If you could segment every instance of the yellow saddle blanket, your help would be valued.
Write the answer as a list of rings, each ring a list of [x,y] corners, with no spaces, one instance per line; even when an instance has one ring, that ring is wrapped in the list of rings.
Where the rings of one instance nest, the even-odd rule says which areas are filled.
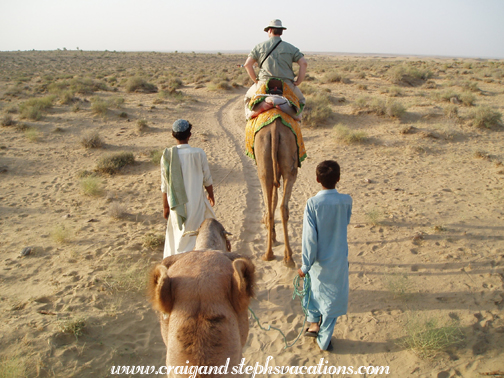
[[[301,167],[301,163],[307,156],[299,122],[287,114],[276,108],[273,108],[247,121],[246,128],[245,145],[246,143],[246,154],[255,160],[254,149],[255,134],[265,126],[270,124],[279,118],[284,125],[290,128],[295,135],[298,149],[298,167]],[[297,109],[299,114],[300,105],[298,100],[289,86],[284,83],[283,86],[283,96]],[[267,93],[267,84],[263,84],[256,93],[256,95],[249,101],[249,108],[251,109],[258,103],[266,99],[263,95]]]

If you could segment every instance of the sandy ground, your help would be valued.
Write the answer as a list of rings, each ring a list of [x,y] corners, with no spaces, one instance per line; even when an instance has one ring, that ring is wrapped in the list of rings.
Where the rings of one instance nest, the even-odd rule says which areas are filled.
[[[198,102],[154,101],[157,95],[117,92],[126,99],[121,110],[110,110],[106,117],[94,117],[87,102],[81,102],[79,112],[70,111],[71,105],[56,105],[38,122],[26,121],[37,128],[39,139],[33,143],[14,127],[1,127],[0,174],[0,314],[0,351],[4,377],[9,365],[25,370],[20,376],[63,377],[110,377],[113,365],[164,365],[165,351],[156,316],[142,290],[148,268],[162,259],[162,247],[146,248],[146,234],[164,235],[159,167],[151,162],[149,153],[173,144],[169,127],[176,118],[188,118],[195,127],[191,145],[205,149],[214,181],[217,217],[232,234],[232,249],[254,260],[259,280],[251,307],[263,323],[281,328],[291,343],[302,329],[304,317],[299,302],[291,300],[296,272],[282,264],[283,247],[280,218],[277,211],[278,242],[274,249],[276,261],[261,261],[267,238],[261,220],[264,207],[254,161],[244,155],[243,87],[226,91],[210,91],[189,83],[181,89]],[[351,104],[360,94],[380,93],[381,79],[370,75],[361,80],[368,88],[358,90],[356,78],[353,83],[313,84],[330,89],[333,97],[346,99],[332,103],[334,114],[327,124],[303,130],[308,157],[300,170],[290,204],[289,234],[296,264],[300,264],[302,218],[305,202],[320,189],[315,180],[315,166],[324,159],[336,159],[343,169],[338,191],[352,195],[355,204],[349,231],[350,299],[348,315],[339,318],[333,338],[334,352],[322,354],[312,339],[302,338],[287,350],[278,331],[263,332],[251,319],[249,339],[242,351],[248,365],[263,364],[272,355],[271,365],[316,365],[323,356],[329,366],[390,366],[390,377],[471,377],[504,371],[504,260],[503,185],[504,133],[500,130],[477,129],[468,122],[447,120],[439,103],[415,94],[418,89],[406,87],[399,99],[409,106],[401,120],[355,111]],[[436,321],[438,327],[456,321],[464,340],[432,357],[423,357],[405,345],[408,323]],[[116,151],[132,151],[137,162],[113,176],[101,176],[102,194],[88,197],[80,190],[78,171],[93,170],[99,157]],[[501,82],[477,82],[482,91],[476,103],[486,102],[503,113],[504,96]],[[347,145],[336,141],[332,127],[338,122],[368,134],[367,142]],[[106,145],[102,149],[84,149],[79,142],[88,131],[97,131]],[[118,219],[109,216],[113,204],[124,206],[125,214]],[[54,239],[57,226],[68,230],[64,243]],[[148,129],[140,134],[135,127],[138,118],[148,121]],[[18,100],[2,98],[2,112]],[[29,256],[19,257],[23,247],[34,247]],[[405,126],[415,126],[414,132],[403,133]],[[440,74],[432,79],[440,84],[445,78]],[[128,113],[128,120],[116,116],[121,111]],[[112,96],[111,92],[101,92],[104,98]]]

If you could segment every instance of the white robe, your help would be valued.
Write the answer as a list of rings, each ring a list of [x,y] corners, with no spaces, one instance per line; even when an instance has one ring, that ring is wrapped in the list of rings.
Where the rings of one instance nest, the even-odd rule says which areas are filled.
[[[171,211],[167,223],[164,251],[164,258],[168,256],[190,251],[194,249],[196,241],[196,236],[181,236],[187,231],[197,231],[205,218],[215,218],[215,214],[206,196],[205,187],[212,185],[212,178],[210,172],[206,155],[203,149],[192,147],[189,144],[177,145],[178,151],[186,193],[188,201],[186,205],[187,218],[181,229],[179,229],[177,218]],[[168,192],[168,182],[162,159],[161,161],[161,190],[164,194]]]

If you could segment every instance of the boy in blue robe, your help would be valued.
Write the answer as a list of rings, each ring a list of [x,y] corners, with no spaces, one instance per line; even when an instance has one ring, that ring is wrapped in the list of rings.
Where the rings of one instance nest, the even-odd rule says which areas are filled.
[[[337,162],[332,160],[327,160],[319,164],[316,169],[317,182],[321,184],[322,190],[308,200],[304,211],[302,241],[302,266],[297,272],[302,278],[309,272],[311,280],[311,292],[304,297],[306,308],[306,300],[310,297],[307,309],[309,326],[304,336],[315,337],[321,350],[332,350],[331,338],[333,333],[337,318],[347,313],[349,288],[349,277],[347,227],[350,221],[352,206],[352,198],[348,195],[338,193],[335,187],[340,178],[340,168]]]

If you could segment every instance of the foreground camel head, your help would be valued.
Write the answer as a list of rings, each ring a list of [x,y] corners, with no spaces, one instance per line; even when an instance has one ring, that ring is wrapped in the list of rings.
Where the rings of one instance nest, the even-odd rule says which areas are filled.
[[[231,233],[227,232],[221,223],[215,219],[211,218],[206,218],[197,231],[190,231],[183,234],[188,235],[197,236],[196,243],[194,250],[215,250],[231,252],[231,244],[226,235],[232,235]]]
[[[185,366],[188,360],[191,366],[220,366],[225,364],[228,357],[230,366],[239,365],[242,355],[242,349],[246,342],[249,330],[247,309],[252,296],[255,278],[255,267],[249,260],[236,254],[217,251],[192,251],[168,257],[154,268],[150,276],[149,290],[154,309],[160,312],[161,333],[167,348],[166,366]]]

